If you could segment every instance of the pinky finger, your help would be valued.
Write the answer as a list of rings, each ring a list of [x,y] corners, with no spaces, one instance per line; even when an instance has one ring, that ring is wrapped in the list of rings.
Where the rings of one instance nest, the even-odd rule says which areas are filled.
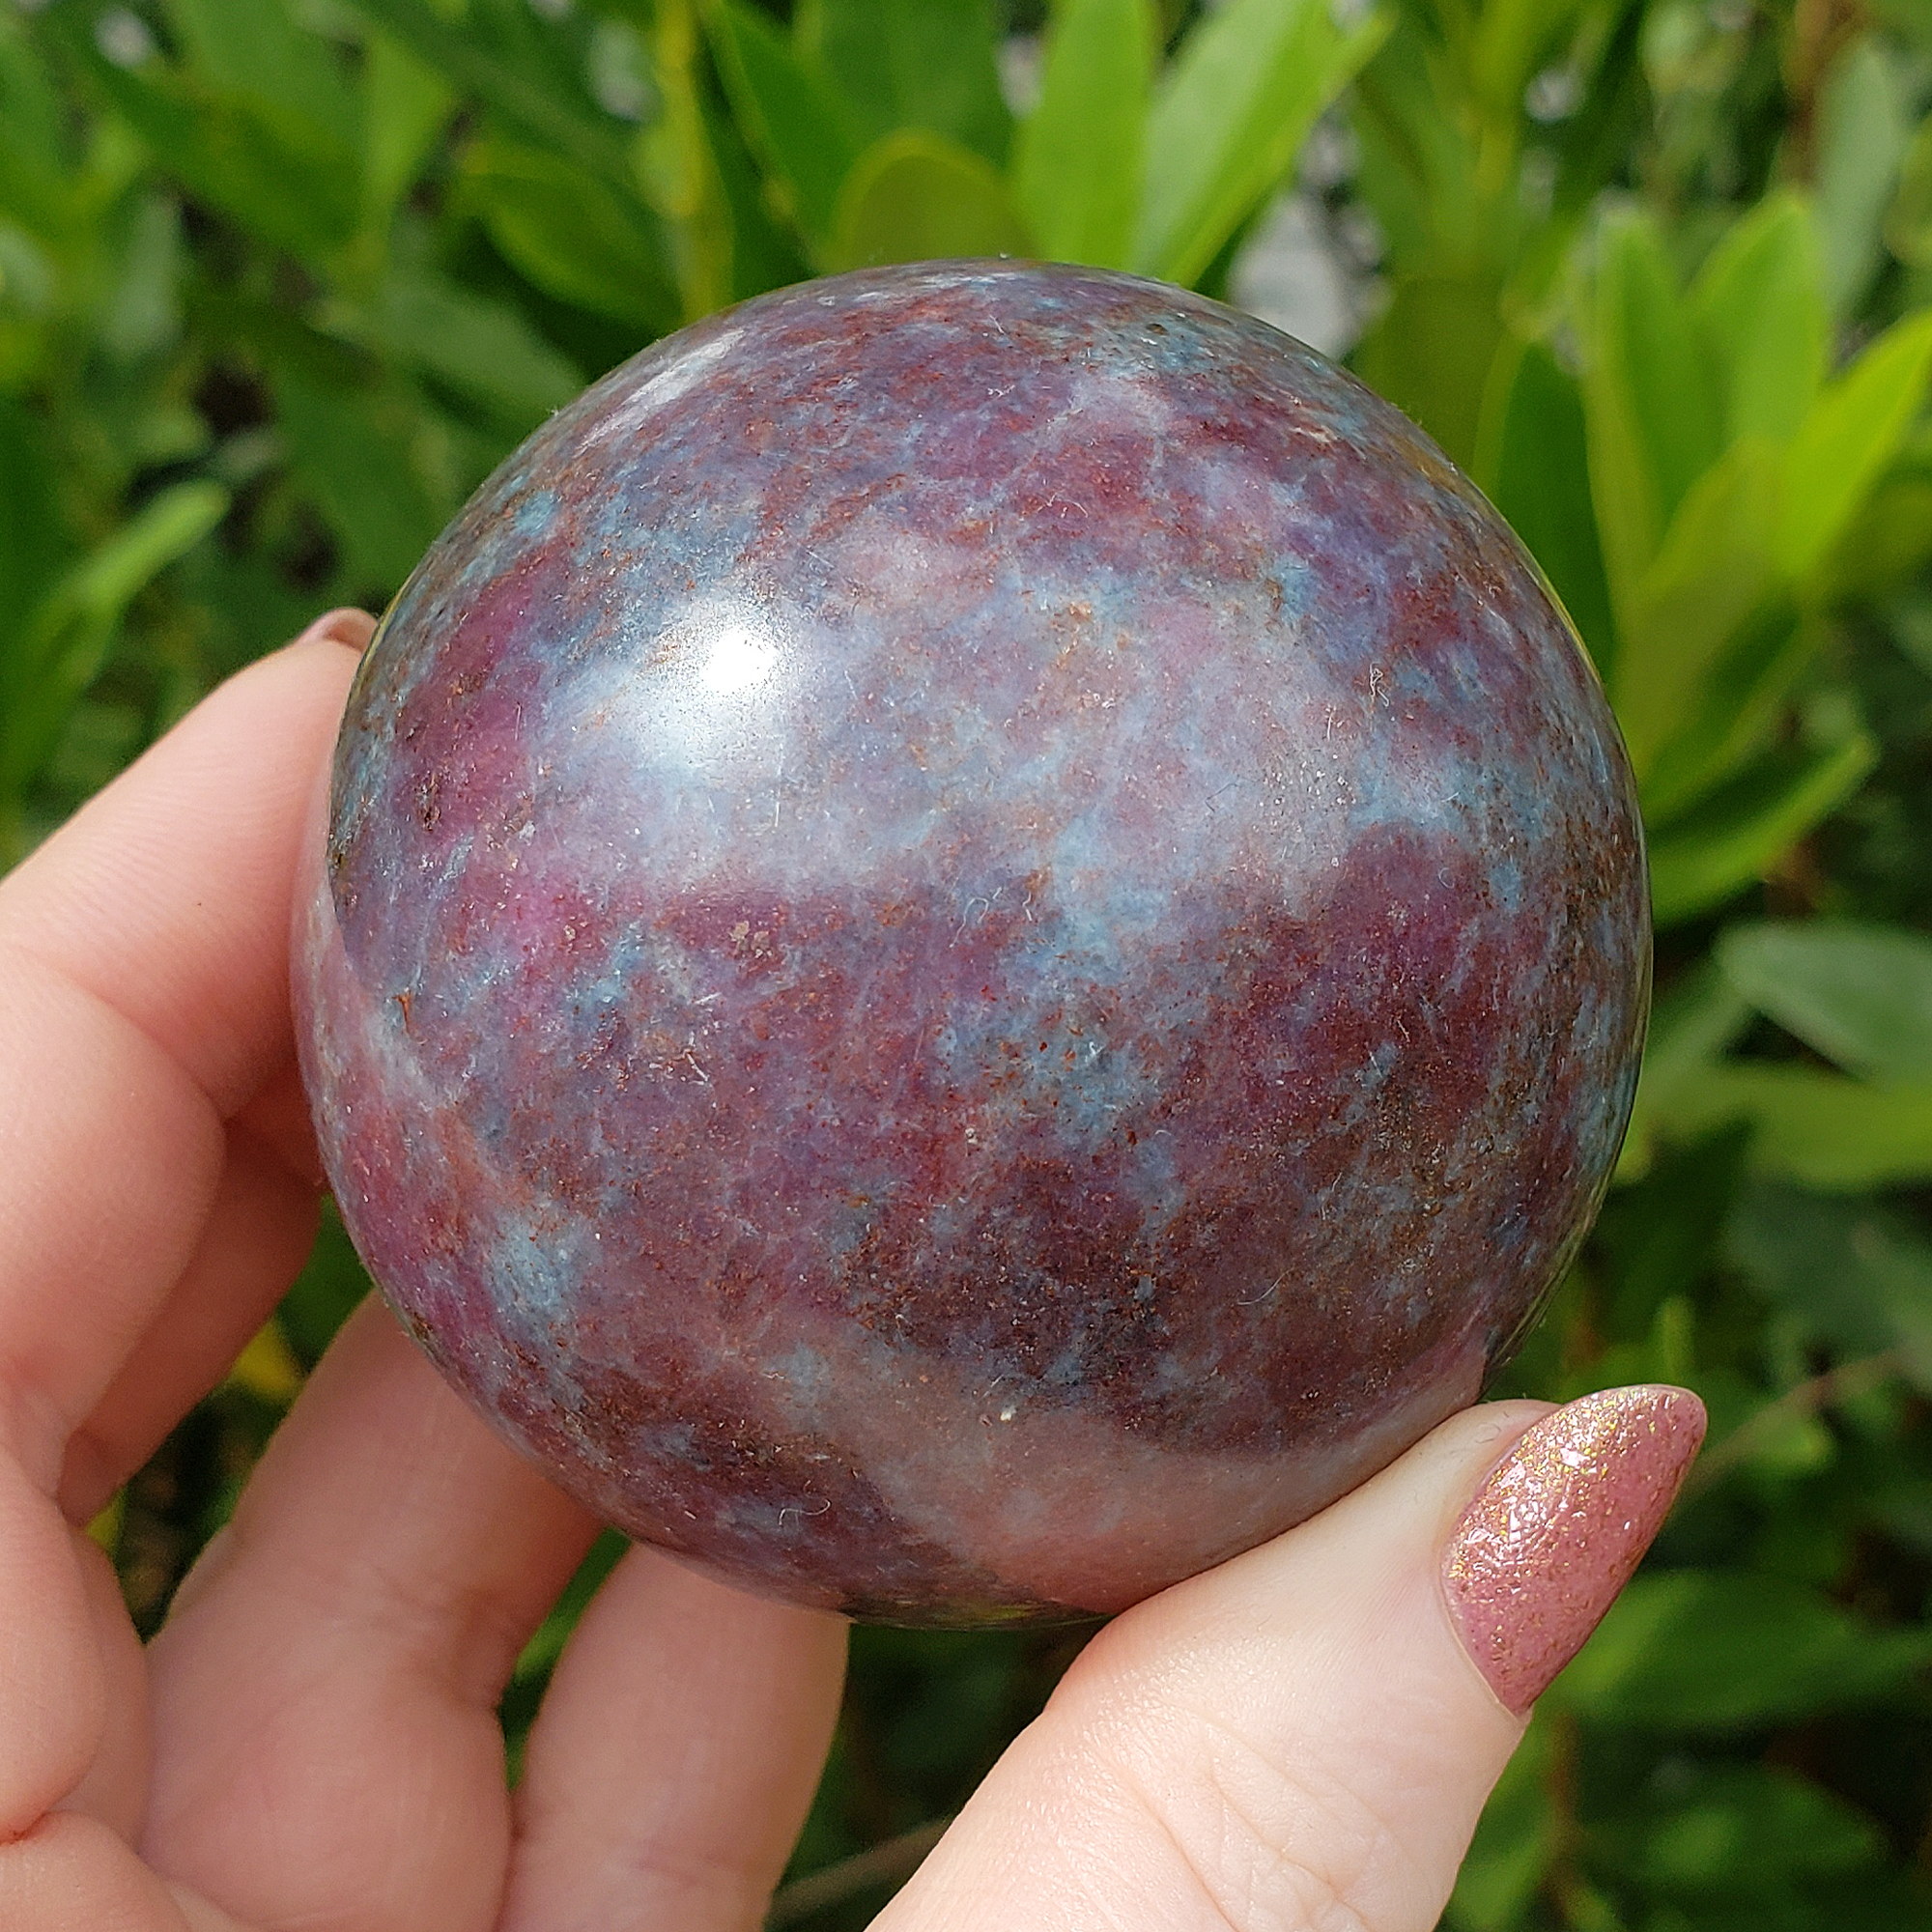
[[[0,1923],[10,1932],[248,1932],[240,1922],[213,1906],[163,1882],[108,1825],[72,1812],[53,1812],[21,1837],[0,1846]]]

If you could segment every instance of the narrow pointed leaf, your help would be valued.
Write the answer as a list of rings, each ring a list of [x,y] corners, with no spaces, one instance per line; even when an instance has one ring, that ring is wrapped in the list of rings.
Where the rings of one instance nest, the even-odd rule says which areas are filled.
[[[1719,453],[1719,412],[1714,375],[1655,223],[1643,213],[1621,213],[1604,222],[1600,242],[1584,394],[1589,435],[1592,489],[1619,625],[1628,628],[1635,593],[1685,495]]]
[[[1751,435],[1783,441],[1795,434],[1826,375],[1830,327],[1822,265],[1811,213],[1798,195],[1775,192],[1732,228],[1701,270],[1690,292],[1690,306],[1698,326],[1715,354],[1723,394],[1725,439],[1732,440]]]
[[[1717,955],[1729,983],[1760,1009],[1811,1047],[1853,1073],[1873,1080],[1932,1082],[1932,939],[1898,928],[1835,923],[1770,923],[1734,928],[1719,943]]]
[[[718,66],[740,126],[782,198],[788,214],[809,242],[821,246],[830,239],[840,186],[859,152],[860,141],[851,116],[814,62],[798,51],[761,13],[738,0],[709,0],[703,14]]]
[[[1147,115],[1156,30],[1150,0],[1062,0],[1047,42],[1039,101],[1016,133],[1013,160],[1013,195],[1043,257],[1111,267],[1128,266],[1143,180]]]
[[[1779,554],[1791,578],[1801,580],[1823,562],[1896,453],[1922,406],[1932,362],[1932,313],[1919,312],[1892,326],[1817,398],[1790,446]]]
[[[1606,677],[1614,675],[1615,633],[1589,487],[1587,444],[1582,407],[1577,384],[1545,345],[1534,341],[1520,347],[1479,453],[1477,469],[1496,504],[1542,566]]]
[[[1832,747],[1776,753],[1760,761],[1690,812],[1656,832],[1649,846],[1654,916],[1662,926],[1715,907],[1759,879],[1795,842],[1836,809],[1858,788],[1876,762],[1877,748],[1867,734],[1858,733]]]
[[[1318,116],[1380,44],[1388,20],[1377,14],[1346,33],[1335,24],[1326,0],[1232,0],[1191,28],[1155,95],[1148,129],[1145,194],[1134,245],[1134,263],[1144,273],[1189,284],[1207,270],[1229,238],[1288,171]]]
[[[1777,450],[1762,438],[1743,440],[1699,479],[1685,499],[1658,554],[1632,594],[1610,690],[1640,783],[1674,730],[1696,712],[1701,686],[1731,638],[1772,594],[1778,576],[1775,555],[1783,505],[1783,472]]]

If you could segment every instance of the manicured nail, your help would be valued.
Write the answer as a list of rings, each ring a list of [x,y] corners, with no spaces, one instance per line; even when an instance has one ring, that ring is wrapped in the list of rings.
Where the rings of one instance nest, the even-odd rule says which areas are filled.
[[[1544,1417],[1527,1431],[1479,1490],[1449,1543],[1442,1573],[1451,1612],[1468,1652],[1500,1700],[1515,1713],[1524,1713],[1582,1645],[1630,1577],[1665,1518],[1705,1433],[1706,1413],[1696,1395],[1672,1386],[1637,1386],[1589,1395]]]

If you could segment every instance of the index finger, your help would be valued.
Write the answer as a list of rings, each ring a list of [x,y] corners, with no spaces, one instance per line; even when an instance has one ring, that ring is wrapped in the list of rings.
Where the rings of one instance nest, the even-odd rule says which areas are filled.
[[[0,885],[0,1144],[10,1156],[0,1166],[0,1430],[41,1482],[52,1485],[67,1434],[89,1412],[191,1257],[221,1184],[229,1120],[289,1061],[288,940],[291,894],[305,813],[370,620],[358,612],[331,612],[287,648],[228,681]]]

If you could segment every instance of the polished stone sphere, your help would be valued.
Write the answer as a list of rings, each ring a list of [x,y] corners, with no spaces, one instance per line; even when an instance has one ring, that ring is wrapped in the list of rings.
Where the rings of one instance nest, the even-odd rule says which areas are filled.
[[[1532,562],[1479,494],[1408,421],[1304,347],[1207,298],[1105,271],[970,262],[894,269],[784,289],[660,341],[553,418],[500,468],[429,554],[382,624],[351,696],[296,950],[302,1051],[328,1176],[354,1241],[404,1321],[482,1415],[611,1523],[751,1589],[893,1622],[967,1625],[1111,1611],[1295,1523],[1375,1471],[1477,1392],[1533,1318],[1602,1197],[1633,1096],[1649,983],[1646,880],[1632,779],[1599,681]]]

